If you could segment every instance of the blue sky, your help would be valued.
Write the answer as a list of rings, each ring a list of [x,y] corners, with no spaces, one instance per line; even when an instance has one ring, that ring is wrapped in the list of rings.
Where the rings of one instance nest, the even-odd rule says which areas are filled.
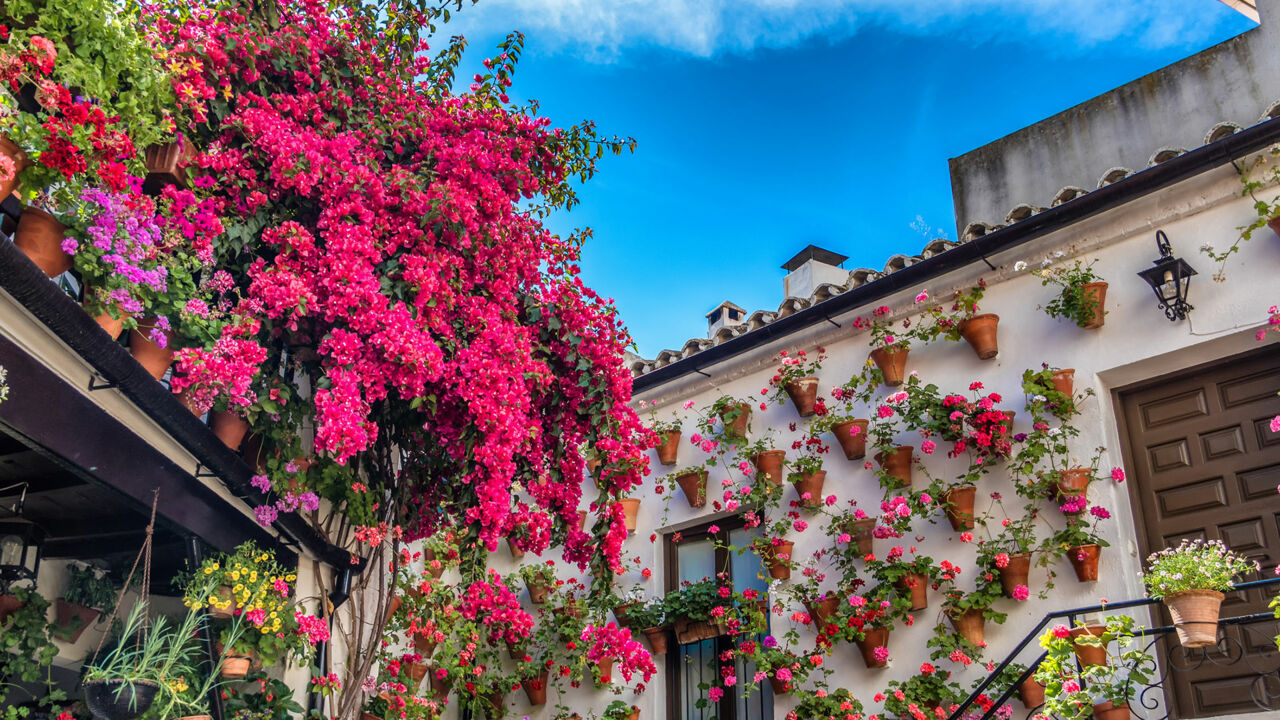
[[[776,308],[782,298],[782,263],[810,242],[851,257],[844,267],[881,267],[894,252],[913,253],[935,236],[956,237],[947,160],[1253,27],[1249,19],[1212,0],[551,0],[484,0],[460,13],[447,31],[467,35],[472,68],[509,29],[524,30],[528,41],[514,85],[513,100],[536,98],[557,125],[593,118],[603,131],[637,138],[636,153],[603,160],[599,175],[581,190],[582,205],[549,221],[558,233],[589,225],[596,234],[584,251],[583,278],[603,295],[614,298],[644,358],[706,332],[703,315],[726,298],[752,311]]]

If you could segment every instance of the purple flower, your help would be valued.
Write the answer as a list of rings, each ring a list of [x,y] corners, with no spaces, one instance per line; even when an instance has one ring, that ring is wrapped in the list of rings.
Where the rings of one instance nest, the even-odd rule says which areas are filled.
[[[252,477],[250,481],[251,486],[263,493],[269,492],[272,486],[269,478],[266,475],[258,474]]]
[[[777,647],[778,643],[774,637],[770,635],[765,637],[762,642],[762,645],[767,649],[771,649]]]
[[[255,508],[255,514],[259,523],[264,526],[271,526],[278,517],[278,513],[275,507],[271,505],[262,505]]]

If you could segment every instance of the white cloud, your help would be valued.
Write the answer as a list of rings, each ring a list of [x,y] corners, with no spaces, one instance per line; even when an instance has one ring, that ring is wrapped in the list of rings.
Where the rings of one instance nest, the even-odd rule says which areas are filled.
[[[1082,53],[1098,42],[1124,37],[1146,46],[1179,46],[1199,43],[1212,35],[1217,0],[897,0],[481,0],[477,6],[464,8],[448,31],[477,35],[520,29],[533,36],[540,48],[562,50],[599,59],[615,58],[626,49],[656,47],[702,57],[763,47],[784,47],[812,37],[845,38],[872,24],[915,35],[961,30],[977,41],[1015,36],[1032,42],[1048,36],[1072,39]]]

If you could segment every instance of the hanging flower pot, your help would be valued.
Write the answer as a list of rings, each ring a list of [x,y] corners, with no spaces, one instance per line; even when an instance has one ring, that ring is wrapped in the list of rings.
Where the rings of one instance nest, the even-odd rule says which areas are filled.
[[[673,628],[678,644],[689,644],[721,636],[726,633],[725,629],[719,625],[700,620],[691,620],[687,618],[675,618]]]
[[[65,226],[48,213],[38,208],[27,206],[20,214],[13,243],[51,279],[71,269],[72,265],[72,257],[62,249],[62,243],[65,238]]]
[[[886,668],[888,663],[887,654],[882,660],[876,657],[876,649],[882,647],[887,648],[890,635],[890,630],[886,628],[864,629],[864,637],[856,641],[865,665],[869,669]]]
[[[95,322],[110,336],[112,340],[117,340],[123,331],[124,321],[132,315],[122,310],[117,305],[111,309],[115,312],[104,312],[94,316]],[[84,307],[88,310],[87,302]]]
[[[249,672],[253,662],[253,657],[250,655],[243,655],[228,653],[222,657],[220,668],[220,674],[222,678],[232,680],[243,679]]]
[[[617,624],[621,627],[634,628],[634,623],[630,615],[631,611],[642,604],[638,602],[629,602],[619,604],[613,608],[613,613],[617,621]]]
[[[927,590],[928,586],[928,578],[925,574],[913,573],[907,573],[896,583],[899,588],[910,591],[910,611],[918,611],[928,608]]]
[[[130,354],[157,380],[161,379],[173,363],[175,352],[172,343],[172,338],[165,334],[167,341],[165,347],[161,347],[158,343],[151,339],[153,332],[157,332],[155,328],[155,318],[146,318],[139,321],[136,328],[130,331],[129,344]]]
[[[0,181],[0,201],[7,199],[20,185],[18,174],[30,164],[26,154],[15,144],[6,138],[0,136],[0,154],[7,158],[13,166],[13,177]]]
[[[433,640],[431,634],[414,634],[414,647],[415,651],[424,658],[430,658],[437,646],[437,642]]]
[[[548,673],[544,671],[530,677],[522,680],[521,685],[531,706],[540,706],[545,704],[547,699],[547,685]]]
[[[737,403],[724,407],[718,415],[725,425],[725,431],[730,435],[741,438],[746,437],[748,425],[751,417],[752,410],[750,405],[746,403]],[[732,416],[731,420],[726,418]]]
[[[385,621],[389,621],[403,605],[403,598],[399,595],[392,597],[387,610]]]
[[[659,627],[645,628],[642,631],[650,645],[652,655],[663,655],[667,653],[668,647],[668,626],[657,626]]]
[[[666,432],[660,435],[661,443],[657,448],[657,454],[660,464],[667,466],[674,465],[677,460],[678,451],[681,438],[681,431],[677,430]]]
[[[771,674],[768,678],[772,690],[775,695],[784,695],[789,694],[791,687],[791,683],[788,681],[781,680]]]
[[[896,346],[885,348],[877,348],[870,353],[870,357],[882,374],[885,385],[892,386],[901,385],[905,378],[905,367],[910,350],[900,349]]]
[[[1006,597],[1013,598],[1015,589],[1019,586],[1028,586],[1031,558],[1031,553],[1023,553],[1009,556],[1009,560],[1005,567],[998,569],[1002,586]]]
[[[821,507],[823,503],[822,491],[826,475],[826,470],[819,470],[811,473],[800,474],[798,478],[793,483],[802,506],[810,509]],[[809,499],[804,499],[807,493]]]
[[[512,558],[517,561],[523,558],[525,554],[525,552],[516,546],[510,537],[505,539]]]
[[[434,579],[438,579],[443,575],[445,568],[443,561],[437,563],[435,551],[427,547],[424,551],[424,568]]]
[[[784,390],[796,407],[798,414],[802,417],[811,417],[815,411],[818,383],[818,377],[804,377],[788,383],[784,386]]]
[[[579,510],[577,513],[577,528],[579,531],[583,531],[585,527],[588,514],[588,512],[584,510]]]
[[[248,422],[233,411],[213,411],[210,416],[210,426],[213,432],[225,445],[233,450],[237,450],[249,428]]]
[[[194,146],[183,138],[169,143],[148,146],[145,151],[145,162],[147,173],[147,181],[161,186],[176,185],[188,187],[188,175],[186,167],[195,156]]]
[[[612,673],[614,662],[614,658],[601,658],[595,665],[598,671],[598,679],[596,683],[598,687],[606,687],[612,683]]]
[[[1105,322],[1105,303],[1106,293],[1109,286],[1107,282],[1095,282],[1085,284],[1080,288],[1083,314],[1085,318],[1085,324],[1080,327],[1084,329],[1096,329],[1102,327]]]
[[[629,533],[634,533],[637,527],[637,521],[638,513],[641,503],[640,498],[621,498],[618,502],[622,506],[624,518],[624,525]]]
[[[551,581],[540,575],[533,575],[524,579],[529,593],[531,601],[536,604],[544,604],[551,589]]]
[[[951,609],[946,610],[946,614],[956,631],[968,642],[979,647],[983,646],[985,639],[985,619],[982,609],[974,608],[961,612],[957,612]]]
[[[71,643],[77,642],[87,628],[99,618],[100,612],[96,609],[69,602],[62,598],[58,598],[56,602],[56,618],[55,625],[60,631],[60,638]]]
[[[1075,546],[1068,549],[1067,557],[1076,574],[1078,581],[1083,582],[1094,582],[1098,580],[1098,566],[1101,548],[1095,544],[1080,546]]]
[[[874,529],[878,520],[872,517],[851,520],[845,524],[844,531],[850,535],[852,542],[856,544],[860,554],[864,556],[873,552]]]
[[[691,508],[699,508],[704,507],[706,500],[706,484],[707,474],[705,470],[701,469],[680,474],[675,480],[684,493]]]
[[[601,466],[603,461],[599,458],[593,457],[586,460],[586,467],[590,475],[594,476]]]
[[[991,313],[986,313],[973,316],[960,324],[960,334],[969,344],[980,359],[987,360],[994,358],[998,354],[997,331],[999,316]]]
[[[1071,367],[1066,369],[1059,369],[1052,372],[1051,380],[1054,390],[1069,397],[1073,397],[1074,377],[1075,370]]]
[[[160,688],[157,684],[142,680],[104,680],[85,682],[84,686],[86,703],[93,716],[101,720],[131,720],[145,714],[151,707]]]
[[[913,446],[899,446],[893,450],[875,453],[874,458],[884,471],[898,479],[898,488],[910,487],[912,478]]]
[[[762,558],[768,570],[770,577],[776,579],[790,579],[791,569],[789,565],[789,560],[792,556],[794,541],[779,541],[768,545],[762,554]],[[783,560],[779,555],[785,555],[788,560]]]
[[[1221,592],[1204,589],[1193,589],[1168,594],[1161,599],[1169,610],[1181,644],[1185,648],[1200,648],[1216,645],[1219,615],[1224,596]]]
[[[485,695],[485,699],[490,709],[488,717],[493,718],[501,718],[505,715],[506,692],[494,691]]]
[[[1089,484],[1093,480],[1091,469],[1083,468],[1075,468],[1060,472],[1056,481],[1057,494],[1060,498],[1073,497],[1080,497],[1086,495]]]
[[[227,619],[233,617],[237,608],[237,604],[234,597],[234,592],[232,587],[228,585],[222,585],[214,591],[213,595],[217,600],[217,605],[211,606],[208,610],[209,616],[216,619]]]
[[[782,470],[785,457],[785,450],[774,450],[762,451],[752,456],[751,461],[756,469],[757,476],[774,484],[780,486],[783,480],[783,474]]]
[[[434,670],[428,674],[431,694],[438,703],[445,702],[450,690],[450,684],[448,679],[439,677],[439,672]]]
[[[975,526],[974,508],[976,495],[976,486],[963,486],[946,491],[944,495],[944,509],[951,526],[955,531],[972,530]]]
[[[1018,692],[1021,700],[1025,707],[1029,710],[1037,708],[1043,705],[1045,701],[1045,686],[1036,681],[1032,675],[1022,682],[1019,686]]]
[[[1129,720],[1132,716],[1128,703],[1117,705],[1111,701],[1093,705],[1093,716],[1095,720]]]
[[[826,619],[832,615],[838,610],[841,599],[838,595],[828,594],[818,601],[810,601],[806,600],[804,604],[815,626],[825,624]]]
[[[1097,625],[1071,629],[1070,634],[1073,641],[1073,650],[1082,666],[1099,666],[1108,664],[1108,659],[1105,645],[1092,645],[1079,643],[1077,639],[1083,636],[1102,637],[1106,630],[1105,626]]]
[[[4,625],[12,615],[25,605],[15,596],[10,594],[0,595],[0,625]]]
[[[424,663],[406,663],[405,670],[408,675],[413,681],[412,688],[416,689],[425,677],[429,669],[428,665]]]
[[[832,431],[845,455],[849,461],[865,458],[868,421],[861,418],[832,425]]]

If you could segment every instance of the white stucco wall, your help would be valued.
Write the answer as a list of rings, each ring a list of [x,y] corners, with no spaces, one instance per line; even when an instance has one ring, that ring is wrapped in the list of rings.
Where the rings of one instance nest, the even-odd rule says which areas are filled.
[[[984,277],[989,287],[981,310],[1000,314],[1000,355],[981,362],[965,343],[938,342],[912,350],[908,368],[946,391],[964,391],[974,379],[1006,397],[1005,408],[1019,411],[1015,433],[1028,421],[1022,398],[1020,373],[1043,363],[1076,369],[1076,392],[1092,387],[1097,395],[1082,404],[1076,448],[1083,458],[1096,446],[1106,446],[1102,470],[1123,466],[1111,391],[1127,384],[1256,348],[1251,331],[1265,321],[1265,309],[1280,299],[1280,239],[1261,231],[1227,267],[1227,283],[1212,282],[1213,265],[1196,250],[1205,241],[1225,247],[1254,216],[1250,200],[1239,198],[1239,179],[1228,165],[989,259],[998,270],[980,264],[959,270],[926,289],[939,299]],[[830,356],[819,376],[821,394],[848,380],[868,357],[868,335],[848,329],[854,315],[869,315],[870,307],[834,319],[845,327],[822,326],[702,369],[710,378],[691,373],[636,397],[659,405],[660,418],[672,413],[685,416],[685,438],[675,470],[707,458],[686,440],[694,425],[690,412],[679,409],[688,400],[703,408],[721,394],[758,397],[774,368],[778,350],[807,350],[823,344]],[[1057,560],[1058,582],[1049,601],[1003,602],[998,609],[1010,613],[1005,626],[987,626],[988,659],[999,660],[1048,611],[1142,596],[1138,551],[1127,488],[1107,482],[1096,482],[1089,497],[1117,514],[1102,527],[1112,547],[1105,549],[1098,584],[1078,584],[1066,560]],[[1055,249],[1098,261],[1094,269],[1110,283],[1106,327],[1090,332],[1051,318],[1037,308],[1052,297],[1052,288],[1042,288],[1038,278],[1011,270],[1019,259],[1033,265]],[[929,609],[918,614],[916,627],[895,629],[890,645],[893,661],[889,670],[866,670],[854,645],[839,645],[829,662],[836,671],[836,685],[851,688],[872,713],[880,709],[870,698],[891,680],[910,677],[927,657],[925,647],[941,603],[934,592]],[[1134,274],[1156,258],[1154,232],[1165,229],[1176,251],[1200,271],[1191,286],[1190,299],[1196,308],[1187,322],[1169,323],[1157,309],[1149,287]],[[883,496],[872,472],[833,449],[824,492],[873,510]],[[647,584],[650,596],[662,592],[662,548],[647,539],[662,523],[661,501],[648,492],[640,511],[639,530],[625,546],[655,572]],[[922,554],[953,560],[966,570],[960,586],[971,587],[975,553],[939,516],[940,525],[917,524]],[[787,431],[797,417],[792,405],[753,412],[754,438],[766,427],[778,433],[779,448],[801,434]],[[665,717],[664,685],[660,678],[638,702],[645,718]],[[711,507],[692,510],[678,490],[670,503],[667,525],[711,514]],[[797,560],[830,542],[813,523],[807,532],[795,536]],[[1013,497],[1010,485],[999,469],[982,481],[980,497],[995,490]],[[926,463],[934,474],[963,472],[963,461],[934,456]],[[897,310],[910,309],[912,297],[923,288],[910,288],[888,303]],[[1033,593],[1044,585],[1044,570],[1034,569],[1031,584]],[[794,701],[779,698],[774,715],[780,718]],[[980,673],[973,668],[956,678],[970,685]],[[775,633],[782,633],[788,620],[774,616]],[[876,552],[884,553],[894,542],[877,540]],[[551,715],[515,707],[536,719]],[[625,587],[641,579],[628,575],[620,584]],[[656,477],[667,471],[652,458]],[[602,707],[582,696],[583,707]],[[904,441],[919,443],[914,433]]]

